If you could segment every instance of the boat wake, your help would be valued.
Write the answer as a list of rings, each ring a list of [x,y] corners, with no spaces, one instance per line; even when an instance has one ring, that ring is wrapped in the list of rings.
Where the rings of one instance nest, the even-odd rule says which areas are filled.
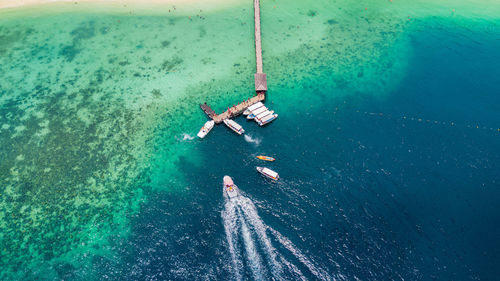
[[[253,137],[247,134],[245,134],[244,137],[245,141],[249,142],[247,143],[252,143],[256,145],[257,146],[259,146],[262,140],[261,138],[256,138],[258,137],[253,138]]]
[[[183,133],[181,137],[179,138],[180,140],[185,142],[186,141],[190,141],[194,139],[194,136],[189,135],[191,134]]]
[[[286,259],[284,255],[277,250],[273,245],[273,240],[284,248],[291,252],[298,262],[302,264],[303,269],[306,269],[319,280],[332,280],[332,278],[323,270],[314,264],[312,259],[303,254],[288,238],[264,223],[258,214],[257,210],[251,199],[240,194],[238,197],[230,199],[225,194],[225,208],[221,213],[224,225],[227,242],[231,259],[230,265],[234,280],[249,279],[244,277],[245,274],[250,275],[256,280],[265,280],[269,279],[280,280],[284,280],[292,278],[299,280],[307,280],[297,265]]]

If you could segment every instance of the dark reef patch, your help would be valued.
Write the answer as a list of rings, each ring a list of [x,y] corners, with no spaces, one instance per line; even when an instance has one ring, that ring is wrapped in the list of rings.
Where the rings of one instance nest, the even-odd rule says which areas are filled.
[[[327,19],[327,24],[332,25],[340,23],[336,20],[334,19],[333,19],[329,19],[328,21]]]
[[[160,67],[160,71],[164,71],[168,72],[174,70],[176,66],[179,66],[183,61],[184,60],[177,56],[174,56],[172,59],[163,61],[163,62]]]
[[[95,36],[96,34],[95,22],[94,21],[90,21],[90,22],[83,23],[79,26],[71,31],[70,33],[73,37],[73,40],[78,42],[78,41],[86,39],[89,39]]]
[[[0,202],[0,215],[6,218],[4,226],[0,226],[0,249],[12,253],[2,258],[1,264],[6,272],[24,272],[21,279],[29,279],[37,275],[29,270],[20,270],[28,261],[23,253],[29,247],[33,258],[38,257],[39,260],[51,261],[75,248],[87,239],[81,231],[89,225],[99,228],[104,225],[113,228],[113,207],[105,202],[120,202],[132,200],[130,196],[118,198],[124,194],[129,194],[131,187],[124,178],[117,189],[116,180],[109,179],[107,171],[111,166],[133,163],[134,156],[129,152],[131,137],[122,133],[136,131],[138,126],[131,111],[121,106],[111,108],[101,105],[107,100],[95,98],[101,93],[98,87],[90,87],[70,92],[62,91],[53,93],[36,106],[36,111],[41,113],[42,118],[34,116],[25,119],[26,112],[19,109],[23,103],[14,100],[2,106],[2,116],[9,116],[12,126],[23,127],[22,134],[0,134],[2,161],[0,165],[0,191],[2,195]],[[95,83],[102,82],[107,74],[105,70],[99,69],[96,73]],[[56,270],[60,278],[64,277],[71,268],[64,264]]]
[[[153,89],[152,91],[152,95],[156,98],[160,98],[162,95],[159,89]]]
[[[312,17],[314,17],[318,14],[317,11],[313,10],[309,10],[307,14],[307,16]]]
[[[11,29],[13,30],[5,29],[0,30],[0,55],[3,55],[7,53],[7,51],[11,50],[13,46],[17,43],[22,41],[26,39],[27,36],[32,35],[36,31],[32,28],[19,28],[15,29]]]
[[[92,21],[86,22],[80,25],[76,28],[71,31],[70,34],[72,36],[73,40],[71,45],[67,45],[63,46],[60,50],[59,55],[63,56],[68,62],[72,62],[75,58],[81,51],[82,48],[80,46],[83,40],[89,39],[96,36],[96,32],[95,23]]]
[[[74,45],[76,44],[71,44],[73,45],[68,45],[61,48],[59,52],[59,55],[63,56],[66,60],[70,62],[73,61],[76,56],[82,51]]]

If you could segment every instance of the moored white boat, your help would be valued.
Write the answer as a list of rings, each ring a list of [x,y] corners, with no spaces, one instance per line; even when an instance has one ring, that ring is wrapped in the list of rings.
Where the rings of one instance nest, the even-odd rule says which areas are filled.
[[[246,131],[242,128],[243,127],[234,121],[230,119],[224,119],[223,121],[225,125],[235,132],[240,135],[241,135]]]
[[[263,126],[271,122],[277,118],[278,116],[278,114],[273,114],[269,115],[260,120],[259,120],[256,122],[260,125],[258,126]]]
[[[235,198],[235,197],[239,196],[239,190],[237,186],[236,186],[231,178],[232,177],[230,177],[226,175],[223,179],[223,193],[228,196],[229,199]]]
[[[199,138],[203,138],[211,131],[215,124],[216,123],[212,120],[210,120],[206,122],[203,127],[202,127],[197,135]]]
[[[264,112],[256,116],[255,116],[254,120],[257,122],[261,122],[260,121],[268,116],[273,114],[275,112],[272,110],[270,111],[268,110]]]
[[[279,174],[274,171],[270,169],[263,167],[256,167],[257,171],[263,175],[264,176],[271,179],[275,180],[279,180]]]

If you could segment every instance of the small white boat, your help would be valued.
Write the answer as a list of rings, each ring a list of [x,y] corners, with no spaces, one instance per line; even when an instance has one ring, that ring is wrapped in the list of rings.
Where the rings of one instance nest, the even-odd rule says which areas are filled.
[[[235,132],[240,135],[241,135],[246,131],[242,128],[243,127],[234,121],[230,119],[224,119],[223,121],[225,125]]]
[[[271,114],[273,115],[269,115],[258,121],[257,121],[259,125],[259,126],[263,126],[271,122],[277,118],[278,116],[278,114]]]
[[[247,117],[247,119],[251,119],[256,118],[254,117],[268,110],[265,106],[263,106],[253,111],[251,111],[251,112]]]
[[[223,193],[228,196],[229,199],[235,198],[235,197],[239,196],[239,190],[237,186],[236,186],[231,178],[232,177],[230,177],[226,175],[223,179]]]
[[[260,173],[264,176],[271,179],[275,180],[279,180],[279,174],[274,171],[264,167],[256,167],[257,171]]]
[[[203,138],[211,131],[215,124],[216,123],[212,120],[210,120],[206,122],[203,127],[202,127],[197,135],[199,138]]]

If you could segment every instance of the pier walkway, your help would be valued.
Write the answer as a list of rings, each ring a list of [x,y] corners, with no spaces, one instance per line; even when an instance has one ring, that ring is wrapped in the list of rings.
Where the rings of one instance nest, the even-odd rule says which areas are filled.
[[[228,108],[226,111],[220,114],[216,114],[206,103],[199,105],[202,109],[208,116],[214,120],[216,124],[220,124],[224,119],[232,118],[237,116],[241,114],[250,106],[260,101],[264,101],[266,96],[262,93],[260,93],[255,96],[239,103],[238,104]]]
[[[261,41],[261,37],[260,16],[260,0],[254,0],[254,9],[255,41],[256,63],[256,73],[263,73],[262,51]]]
[[[263,73],[262,45],[261,37],[260,12],[260,0],[254,0],[254,24],[255,38],[256,68],[256,72],[254,76],[255,82],[255,91],[259,93],[259,92],[263,92],[267,91],[267,78],[265,73]]]

